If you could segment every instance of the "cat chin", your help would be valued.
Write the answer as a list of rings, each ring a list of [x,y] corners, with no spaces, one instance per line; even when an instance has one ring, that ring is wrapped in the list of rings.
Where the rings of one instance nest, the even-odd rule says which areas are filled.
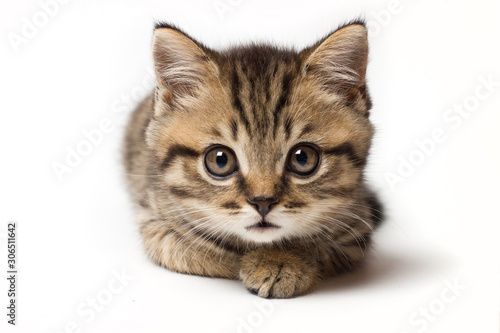
[[[244,239],[251,241],[255,243],[270,243],[274,242],[284,238],[285,234],[281,228],[277,227],[272,227],[262,228],[252,227],[250,228],[246,228],[246,232],[242,235]]]

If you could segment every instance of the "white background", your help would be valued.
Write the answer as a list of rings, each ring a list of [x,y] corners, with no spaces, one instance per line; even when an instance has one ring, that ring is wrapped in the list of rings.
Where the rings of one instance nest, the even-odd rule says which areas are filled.
[[[70,332],[74,324],[82,332],[498,332],[499,296],[499,223],[498,214],[500,157],[498,153],[500,88],[499,1],[401,0],[398,6],[388,1],[305,1],[223,0],[175,1],[169,0],[103,1],[75,0],[52,8],[52,16],[46,15],[38,1],[1,1],[0,115],[0,254],[2,271],[6,272],[6,222],[18,221],[19,242],[18,325],[14,328],[6,324],[7,280],[0,278],[0,331],[25,332]],[[265,301],[247,292],[240,282],[175,274],[152,264],[144,255],[135,224],[133,207],[126,191],[120,157],[123,128],[151,69],[150,44],[154,18],[173,22],[210,47],[221,48],[247,41],[268,41],[299,48],[312,44],[344,21],[364,15],[370,26],[370,62],[367,76],[374,104],[371,117],[378,130],[368,169],[368,179],[380,193],[387,208],[388,219],[375,237],[375,248],[365,268],[353,274],[323,283],[309,295],[294,299]],[[84,132],[98,128],[102,119],[108,119],[113,126],[81,161],[59,180],[53,168],[54,162],[65,163],[69,148],[74,150],[86,140]],[[390,173],[397,174],[401,158],[418,162],[412,173],[392,188],[385,178]],[[434,129],[442,129],[446,138],[423,156],[415,142],[429,140]],[[458,123],[450,120],[454,106],[467,104],[472,111]],[[134,279],[119,284],[113,275],[123,271]],[[87,303],[97,296],[103,303],[96,312]],[[497,82],[490,93],[481,83],[481,78]],[[230,6],[224,14],[216,11],[215,4]],[[39,25],[36,32],[25,30],[29,22]],[[12,43],[13,36],[25,38],[19,46]],[[430,308],[427,320],[419,313]],[[448,284],[459,284],[458,290],[451,290]],[[474,97],[477,89],[482,94],[481,100]]]

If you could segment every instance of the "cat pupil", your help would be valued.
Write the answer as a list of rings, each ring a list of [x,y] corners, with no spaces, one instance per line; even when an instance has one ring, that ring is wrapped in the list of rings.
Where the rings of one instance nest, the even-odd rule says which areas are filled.
[[[218,167],[222,169],[223,168],[225,167],[228,161],[228,158],[226,153],[220,151],[218,152],[217,153],[216,162]]]
[[[307,154],[302,150],[298,150],[296,153],[296,159],[298,163],[302,166],[306,165],[308,158]]]

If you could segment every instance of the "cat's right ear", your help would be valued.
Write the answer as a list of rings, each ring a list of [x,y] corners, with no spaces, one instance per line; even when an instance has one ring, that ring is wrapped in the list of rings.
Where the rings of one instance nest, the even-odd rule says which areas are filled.
[[[176,28],[162,24],[155,29],[153,39],[153,57],[158,89],[156,98],[160,98],[165,104],[170,105],[175,103],[183,97],[189,97],[196,96],[199,90],[207,78],[215,73],[216,69],[213,63],[207,55],[202,46]]]

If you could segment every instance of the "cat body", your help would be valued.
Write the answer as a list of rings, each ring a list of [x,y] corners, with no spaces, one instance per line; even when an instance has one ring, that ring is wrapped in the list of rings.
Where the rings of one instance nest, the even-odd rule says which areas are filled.
[[[372,233],[381,218],[379,202],[363,181],[363,173],[374,130],[368,118],[371,105],[365,82],[368,47],[365,27],[362,22],[354,22],[337,30],[316,44],[299,52],[258,44],[234,48],[219,52],[207,48],[173,26],[157,25],[153,39],[153,54],[158,87],[134,112],[126,133],[124,159],[130,190],[139,205],[139,229],[148,255],[154,262],[176,272],[215,277],[241,279],[246,288],[262,297],[287,298],[307,293],[319,280],[351,270],[363,260],[369,247]]]

